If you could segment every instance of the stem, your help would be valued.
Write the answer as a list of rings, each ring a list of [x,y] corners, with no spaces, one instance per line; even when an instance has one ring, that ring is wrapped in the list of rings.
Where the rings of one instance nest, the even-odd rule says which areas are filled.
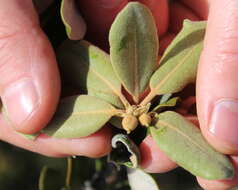
[[[156,95],[154,91],[152,89],[150,92],[140,104],[141,106],[145,106],[146,105],[150,102],[152,101],[152,100]]]
[[[39,181],[39,187],[38,185],[39,190],[44,190],[45,189],[44,184],[45,186],[45,181],[48,169],[48,167],[44,166],[40,174]]]
[[[65,182],[67,188],[71,187],[70,186],[72,173],[72,159],[73,158],[69,157],[67,159],[67,170]]]
[[[130,104],[126,98],[125,98],[123,94],[119,93],[121,94],[118,94],[119,97],[126,109],[130,106]]]

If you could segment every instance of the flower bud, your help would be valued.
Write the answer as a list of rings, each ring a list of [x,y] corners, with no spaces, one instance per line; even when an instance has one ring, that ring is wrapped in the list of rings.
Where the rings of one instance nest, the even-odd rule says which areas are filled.
[[[123,130],[124,128],[127,132],[127,134],[128,134],[136,128],[138,124],[138,120],[135,116],[131,115],[127,114],[129,115],[127,115],[123,118],[122,122]]]
[[[142,113],[144,114],[140,115],[139,120],[141,125],[144,126],[148,127],[150,124],[152,119],[151,118],[148,114]]]

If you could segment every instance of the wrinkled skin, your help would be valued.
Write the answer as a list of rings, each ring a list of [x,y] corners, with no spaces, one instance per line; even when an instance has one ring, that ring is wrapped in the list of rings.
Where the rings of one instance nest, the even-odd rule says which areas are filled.
[[[42,135],[38,137],[36,141],[30,141],[15,132],[34,133],[45,127],[55,111],[60,92],[60,79],[54,53],[50,44],[40,28],[37,16],[31,1],[9,0],[0,2],[0,20],[0,95],[3,103],[7,110],[9,121],[5,121],[0,114],[0,136],[2,140],[23,148],[46,155],[56,157],[71,155],[83,155],[91,157],[98,157],[107,154],[110,150],[110,141],[111,135],[110,128],[106,127],[91,136],[79,139],[56,139]],[[181,28],[182,19],[201,20],[208,19],[208,24],[205,41],[205,46],[200,60],[196,88],[197,108],[200,127],[204,136],[211,145],[219,151],[229,155],[237,171],[238,167],[238,130],[237,126],[238,120],[238,89],[237,85],[238,55],[238,37],[237,33],[238,23],[238,0],[218,0],[214,1],[204,0],[178,0],[169,5],[167,0],[139,0],[149,6],[156,20],[160,42],[160,55]],[[89,32],[96,31],[100,39],[95,38],[95,43],[106,49],[108,48],[105,42],[110,25],[118,12],[126,5],[127,0],[86,0],[77,0],[88,23]],[[156,146],[151,137],[147,137],[140,146],[143,158],[142,167],[151,172],[164,172],[172,169],[177,166]],[[198,178],[200,185],[207,190],[225,190],[238,184],[238,178],[236,174],[232,180],[210,181]]]

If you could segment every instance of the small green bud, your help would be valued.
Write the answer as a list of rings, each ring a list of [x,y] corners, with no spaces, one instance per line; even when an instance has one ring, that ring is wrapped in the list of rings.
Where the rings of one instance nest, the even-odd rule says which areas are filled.
[[[139,120],[141,125],[144,126],[148,127],[150,124],[152,120],[150,116],[148,114],[142,113],[144,114],[140,115]]]
[[[136,128],[138,124],[138,119],[134,116],[129,114],[127,115],[123,118],[122,122],[123,130],[124,128],[127,132],[127,134],[128,134]]]

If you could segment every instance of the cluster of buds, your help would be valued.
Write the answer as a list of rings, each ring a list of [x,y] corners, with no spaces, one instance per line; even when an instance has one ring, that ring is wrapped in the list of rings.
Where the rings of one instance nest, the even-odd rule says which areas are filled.
[[[126,113],[123,114],[122,126],[124,130],[126,130],[128,135],[131,131],[132,131],[137,127],[139,123],[143,126],[148,127],[151,123],[152,119],[150,113],[148,113],[150,106],[150,104],[147,105],[142,107],[132,106],[127,109]]]

